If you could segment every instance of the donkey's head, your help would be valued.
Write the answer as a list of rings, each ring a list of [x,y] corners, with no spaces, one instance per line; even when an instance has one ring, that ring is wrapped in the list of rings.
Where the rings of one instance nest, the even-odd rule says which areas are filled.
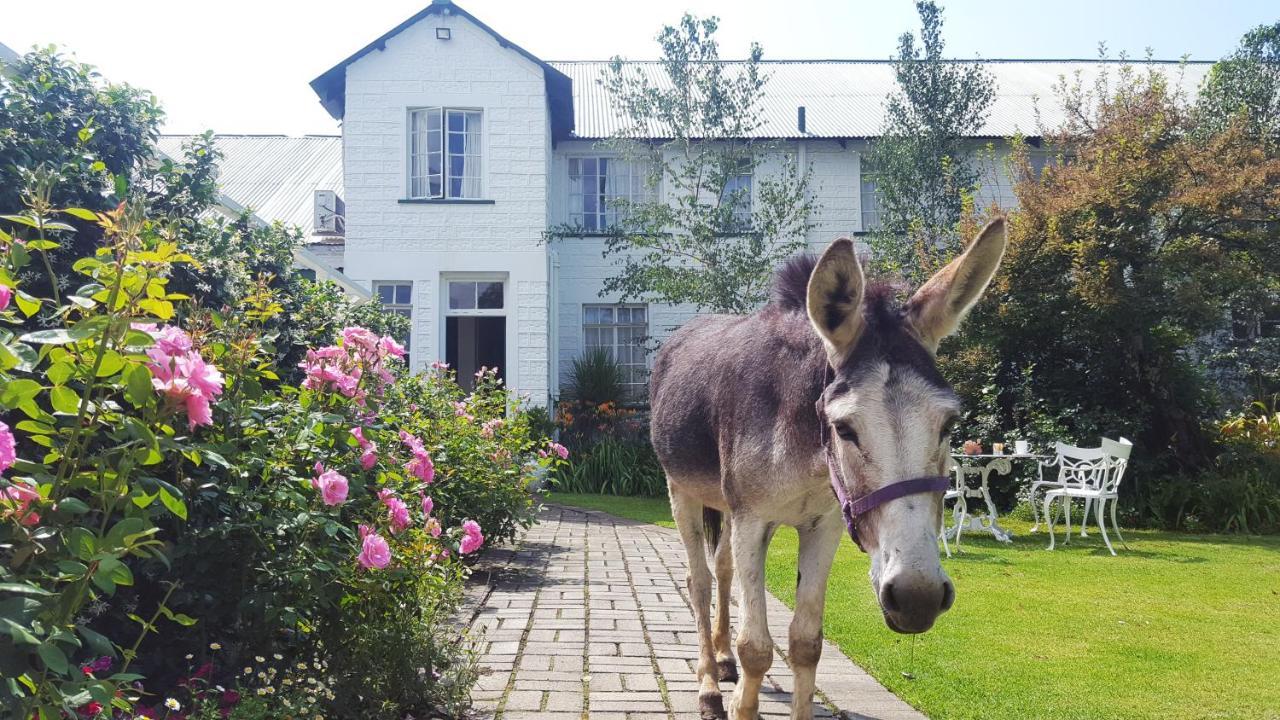
[[[813,270],[807,288],[807,314],[825,346],[833,378],[821,396],[832,444],[832,463],[838,463],[848,497],[857,498],[902,480],[948,474],[950,430],[961,410],[958,398],[936,368],[935,354],[940,340],[955,331],[968,310],[979,300],[999,264],[1005,248],[1005,223],[999,218],[986,226],[964,252],[919,289],[905,306],[896,306],[890,292],[874,288],[868,291],[851,242],[841,238],[828,247]],[[871,559],[871,580],[888,627],[906,633],[925,632],[954,601],[954,587],[940,565],[937,541],[942,509],[940,492],[898,496],[858,518],[858,538]]]

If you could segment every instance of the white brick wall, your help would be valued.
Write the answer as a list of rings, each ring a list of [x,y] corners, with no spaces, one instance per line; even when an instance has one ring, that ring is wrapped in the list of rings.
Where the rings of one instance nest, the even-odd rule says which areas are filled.
[[[362,57],[347,68],[345,117],[343,123],[344,164],[347,219],[346,273],[356,281],[407,280],[414,282],[412,357],[416,370],[443,356],[442,281],[449,273],[487,273],[507,279],[507,383],[539,403],[548,395],[546,253],[540,238],[546,226],[549,126],[543,68],[516,52],[500,46],[493,37],[463,18],[432,15],[389,39],[385,48]],[[493,204],[409,204],[397,202],[407,196],[407,110],[424,105],[482,109],[482,196]],[[453,38],[444,42],[435,38],[435,27],[449,27]]]

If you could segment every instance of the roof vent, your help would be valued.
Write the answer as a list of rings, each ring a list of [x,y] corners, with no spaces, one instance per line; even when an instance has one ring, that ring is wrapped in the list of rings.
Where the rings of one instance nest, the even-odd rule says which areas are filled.
[[[801,135],[806,133],[806,108],[803,106],[799,106],[797,112],[797,123],[798,131]]]

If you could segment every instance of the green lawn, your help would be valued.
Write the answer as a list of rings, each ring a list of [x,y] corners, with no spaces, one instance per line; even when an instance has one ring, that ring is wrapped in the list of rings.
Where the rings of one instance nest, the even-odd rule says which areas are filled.
[[[912,640],[884,628],[867,579],[868,561],[849,541],[842,543],[830,581],[825,626],[827,637],[889,688],[935,720],[956,718],[1029,720],[1242,718],[1280,720],[1280,538],[1246,538],[1139,531],[1125,532],[1131,549],[1110,558],[1096,532],[1049,553],[1046,534],[1028,535],[1029,523],[1001,520],[1016,536],[1011,546],[987,538],[965,536],[963,552],[943,561],[957,588],[957,603],[928,634],[915,637],[914,668],[908,662]],[[551,501],[603,510],[624,517],[671,526],[667,500],[554,494]],[[780,599],[792,603],[797,535],[788,527],[777,534],[768,558],[768,586]],[[911,670],[916,678],[908,681],[900,673]]]

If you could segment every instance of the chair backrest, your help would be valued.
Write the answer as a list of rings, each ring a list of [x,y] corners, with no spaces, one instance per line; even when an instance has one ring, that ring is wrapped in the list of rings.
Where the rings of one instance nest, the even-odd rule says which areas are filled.
[[[1059,467],[1059,482],[1069,486],[1099,488],[1106,484],[1111,463],[1106,454],[1101,448],[1082,448],[1057,441],[1055,445],[1055,462]]]
[[[1101,449],[1107,454],[1110,465],[1110,469],[1104,489],[1108,492],[1116,492],[1125,472],[1133,446],[1132,442],[1122,436],[1118,441],[1103,437],[1101,441]]]

